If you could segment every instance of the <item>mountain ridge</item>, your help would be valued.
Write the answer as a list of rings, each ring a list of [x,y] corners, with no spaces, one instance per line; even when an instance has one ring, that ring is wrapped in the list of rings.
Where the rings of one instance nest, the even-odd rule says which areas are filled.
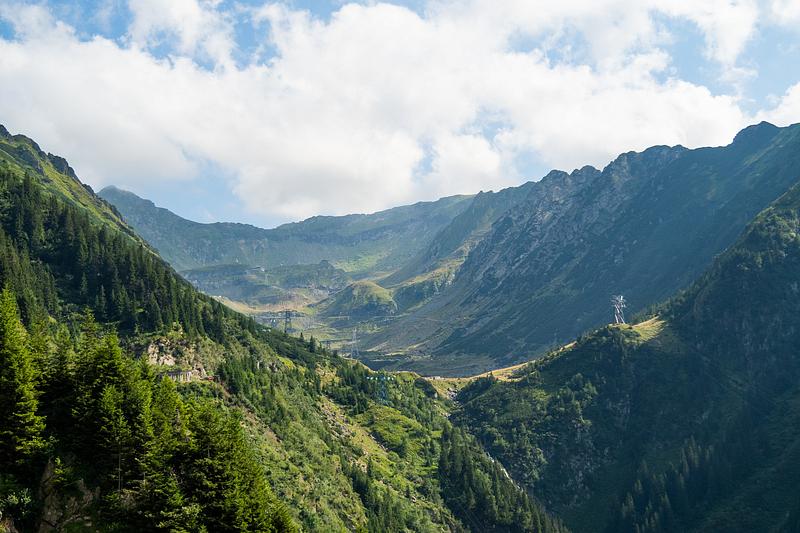
[[[601,323],[608,313],[610,294],[625,294],[634,313],[689,284],[729,244],[756,213],[780,195],[800,176],[800,164],[795,154],[800,138],[800,125],[781,128],[765,123],[747,128],[729,146],[716,148],[653,147],[643,152],[622,154],[601,171],[589,167],[569,174],[554,172],[536,185],[527,198],[497,220],[490,231],[470,253],[450,285],[413,314],[396,321],[367,340],[369,347],[402,354],[404,346],[417,346],[406,364],[397,362],[396,367],[437,370],[436,358],[446,356],[450,366],[461,357],[465,366],[487,360],[488,366],[464,368],[463,373],[478,373],[493,366],[506,366],[545,351],[554,339],[563,341]]]
[[[481,193],[464,201],[419,242],[396,261],[382,263],[386,271],[374,262],[353,279],[367,279],[390,291],[398,310],[391,319],[377,324],[365,315],[349,323],[339,322],[333,326],[346,329],[338,337],[350,337],[349,329],[361,326],[363,347],[373,367],[417,370],[429,374],[449,373],[472,374],[525,360],[604,321],[610,294],[625,293],[632,311],[639,311],[690,283],[731,242],[753,215],[787,189],[797,171],[791,147],[797,142],[797,125],[780,128],[765,122],[743,128],[728,146],[691,149],[680,146],[654,146],[640,152],[623,152],[601,170],[587,165],[570,173],[553,170],[541,180],[495,192]],[[338,266],[352,272],[350,265],[361,262],[358,249],[344,250]],[[285,307],[315,303],[296,294],[277,305]],[[329,331],[323,315],[312,318],[320,332]],[[238,288],[235,294],[260,293],[261,287]],[[383,254],[394,245],[386,240]],[[325,232],[323,239],[338,239]]]
[[[181,270],[239,262],[250,266],[273,267],[294,264],[310,264],[325,260],[356,274],[395,268],[425,244],[427,235],[436,231],[469,200],[470,196],[450,196],[431,202],[422,202],[369,214],[354,214],[342,216],[315,216],[300,222],[287,223],[271,229],[264,229],[248,224],[220,222],[207,224],[187,220],[132,193],[115,187],[105,187],[98,194],[116,205],[132,224],[176,269]]]

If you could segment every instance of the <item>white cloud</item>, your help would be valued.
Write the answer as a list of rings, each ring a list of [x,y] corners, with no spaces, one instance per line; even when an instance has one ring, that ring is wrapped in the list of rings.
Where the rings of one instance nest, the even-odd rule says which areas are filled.
[[[800,0],[773,0],[770,4],[770,13],[772,16],[774,21],[783,25],[795,25],[800,23]]]
[[[130,0],[128,4],[133,16],[133,21],[129,29],[129,36],[136,45],[144,47],[153,47],[164,44],[174,44],[178,53],[185,55],[199,55],[221,66],[231,66],[231,55],[234,45],[230,24],[222,13],[217,10],[218,0]]]
[[[495,187],[514,184],[518,179],[513,169],[503,167],[503,163],[500,153],[481,135],[445,135],[437,139],[431,172],[425,176],[424,186],[438,196],[459,192],[477,192],[490,183]]]
[[[775,124],[783,126],[800,122],[800,83],[797,83],[788,89],[780,99],[775,107],[759,114],[759,120],[766,120]]]
[[[653,46],[669,39],[669,31],[658,25],[654,15],[685,19],[695,24],[705,36],[707,56],[726,66],[732,66],[754,33],[759,16],[759,8],[755,0],[563,0],[556,2],[521,0],[473,0],[466,2],[459,0],[438,0],[433,11],[440,17],[451,17],[455,13],[460,23],[501,38],[518,33],[533,35],[547,35],[567,31],[578,32],[588,43],[591,56],[600,63],[615,62],[634,46]]]
[[[677,17],[684,17],[695,23],[704,32],[707,48],[707,54],[715,60],[727,66],[733,66],[747,43],[754,34],[759,16],[759,6],[754,0],[708,0],[700,2],[693,0],[672,0],[660,4],[665,14]]]
[[[705,34],[707,55],[723,69],[735,69],[738,56],[751,37],[758,12],[751,3],[722,0],[712,2],[615,0],[543,2],[521,0],[430,3],[424,15],[391,4],[345,5],[326,22],[275,3],[253,11],[276,55],[267,63],[238,67],[230,59],[235,47],[230,18],[214,1],[129,1],[134,17],[127,46],[102,38],[83,41],[39,7],[12,5],[0,13],[18,28],[16,41],[0,40],[0,120],[14,130],[29,133],[50,150],[67,156],[84,179],[95,185],[192,178],[207,160],[225,171],[245,206],[254,212],[294,219],[315,214],[369,211],[424,198],[496,188],[522,180],[514,161],[532,152],[547,165],[569,169],[587,164],[602,165],[619,152],[665,143],[693,146],[726,143],[748,120],[734,96],[714,95],[707,88],[668,76],[671,59],[662,48],[670,33],[656,14],[689,20]],[[574,43],[575,55],[561,61],[548,45]],[[149,52],[168,41],[174,48],[168,59],[159,60]],[[197,63],[210,60],[216,68],[204,70]]]
[[[0,3],[0,17],[12,21],[16,32],[22,38],[41,36],[52,30],[56,30],[62,32],[69,29],[64,25],[55,20],[50,13],[44,6],[33,4],[20,4]]]

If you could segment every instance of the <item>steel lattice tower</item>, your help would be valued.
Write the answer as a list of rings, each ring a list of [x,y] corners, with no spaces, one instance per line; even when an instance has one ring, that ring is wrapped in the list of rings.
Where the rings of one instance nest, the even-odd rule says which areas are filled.
[[[611,302],[614,308],[614,324],[625,324],[624,311],[626,307],[626,302],[624,296],[620,295],[615,295],[611,297]]]

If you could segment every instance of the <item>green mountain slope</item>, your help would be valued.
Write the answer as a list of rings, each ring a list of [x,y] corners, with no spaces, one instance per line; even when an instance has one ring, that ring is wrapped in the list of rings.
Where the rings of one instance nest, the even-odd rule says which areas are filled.
[[[245,303],[252,311],[289,308],[297,309],[315,303],[343,289],[353,281],[347,273],[324,260],[315,265],[297,265],[269,268],[228,265],[213,266],[183,271],[182,275],[198,289],[213,296],[222,296],[236,302]]]
[[[423,303],[440,292],[452,282],[458,269],[463,263],[470,251],[483,239],[497,219],[516,205],[524,200],[529,191],[536,187],[530,182],[517,187],[512,187],[496,192],[482,192],[476,195],[465,209],[436,234],[428,246],[394,273],[380,281],[382,285],[393,289],[394,296],[403,310],[408,310]]]
[[[451,284],[424,305],[369,339],[368,347],[401,353],[409,346],[415,346],[414,361],[399,365],[435,373],[442,371],[473,373],[536,356],[558,339],[569,339],[608,320],[610,294],[624,294],[635,313],[692,282],[710,263],[713,257],[731,244],[747,222],[800,178],[800,126],[779,128],[765,123],[743,130],[730,146],[689,150],[679,147],[655,147],[640,153],[623,154],[601,172],[588,167],[569,174],[555,172],[536,184],[525,199],[495,221],[489,233],[473,248]]]
[[[311,531],[562,531],[563,527],[505,476],[470,436],[452,427],[446,416],[451,404],[414,375],[377,374],[321,349],[314,339],[297,339],[267,329],[198,292],[137,238],[89,188],[74,189],[72,196],[52,183],[79,183],[68,175],[50,176],[41,152],[35,151],[33,161],[11,159],[0,172],[0,282],[9,289],[0,300],[0,459],[0,526],[5,530],[212,531],[290,531],[297,527]]]
[[[388,290],[370,281],[359,281],[348,286],[340,292],[330,301],[324,303],[323,313],[332,317],[346,317],[351,318],[393,315],[397,310],[397,306]]]
[[[433,202],[423,202],[367,215],[320,216],[296,223],[286,224],[273,229],[263,229],[244,224],[225,223],[203,224],[186,220],[131,193],[109,186],[98,194],[114,205],[136,231],[157,249],[174,268],[183,270],[237,263],[268,268],[299,264],[315,264],[325,260],[354,275],[362,275],[393,271],[409,260],[428,244],[433,236],[467,206],[471,196],[453,196]]]
[[[578,531],[794,531],[800,496],[796,484],[800,454],[800,358],[800,304],[797,296],[800,272],[800,186],[795,186],[754,220],[731,248],[691,287],[658,309],[657,316],[633,326],[609,326],[579,339],[575,343],[521,369],[507,382],[484,377],[464,389],[459,397],[463,406],[453,419],[478,434],[480,439],[513,475]]]
[[[17,174],[32,173],[40,178],[39,183],[50,192],[88,212],[93,218],[142,242],[122,220],[121,216],[112,205],[92,193],[91,188],[80,182],[75,173],[66,160],[58,156],[44,152],[34,141],[23,135],[11,135],[4,126],[0,125],[0,170]]]

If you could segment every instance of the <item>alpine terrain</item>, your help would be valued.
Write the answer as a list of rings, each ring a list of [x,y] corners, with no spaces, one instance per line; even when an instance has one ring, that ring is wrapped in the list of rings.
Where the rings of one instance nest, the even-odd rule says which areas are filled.
[[[481,321],[486,324],[548,293],[535,282],[559,294],[561,305],[585,306],[602,323],[609,304],[600,282],[637,288],[650,299],[629,322],[581,332],[574,341],[527,353],[532,362],[467,378],[425,378],[410,372],[375,371],[326,347],[314,335],[293,337],[232,310],[190,285],[123,221],[118,210],[80,183],[64,159],[43,152],[31,139],[2,130],[0,141],[1,210],[0,385],[4,413],[0,420],[0,522],[5,530],[364,531],[796,531],[800,509],[796,490],[798,434],[797,290],[800,261],[800,190],[796,144],[799,130],[762,124],[743,130],[729,147],[697,150],[661,147],[622,156],[602,171],[588,168],[499,192],[478,194],[399,269],[358,280],[326,259],[303,267],[226,267],[228,279],[264,276],[285,285],[329,287],[331,294],[315,305],[332,328],[397,316],[370,338],[385,335],[416,318],[437,316],[444,329],[448,305],[490,305],[512,281],[516,288]],[[514,360],[499,348],[405,359],[412,364],[452,364],[451,372]],[[443,337],[437,351],[460,338],[501,346],[512,337],[459,326]],[[415,301],[402,291],[434,279],[441,271],[445,281]],[[582,278],[582,296],[598,298],[596,309],[571,294]],[[211,284],[202,268],[189,271],[195,285]],[[660,294],[684,280],[685,287],[659,303]]]

